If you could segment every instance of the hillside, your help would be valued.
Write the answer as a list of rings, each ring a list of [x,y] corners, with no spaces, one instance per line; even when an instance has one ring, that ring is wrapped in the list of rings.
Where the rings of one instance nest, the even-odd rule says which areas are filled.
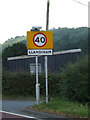
[[[88,49],[88,29],[85,27],[81,27],[83,28],[75,28],[77,29],[71,28],[72,29],[68,28],[61,28],[55,29],[53,30],[54,40],[54,50],[57,51],[61,50],[74,49],[80,48],[84,51],[87,51]]]
[[[60,27],[57,29],[51,29],[52,32],[53,30],[53,39],[54,51],[58,51],[72,49],[76,49],[78,48],[83,50],[84,51],[88,51],[88,29],[87,27],[73,28],[60,28]],[[2,45],[3,49],[14,44],[18,42],[23,42],[26,46],[26,36],[17,36],[14,38],[9,39]]]
[[[6,47],[11,46],[16,43],[21,42],[25,40],[26,42],[26,36],[17,36],[14,38],[9,39],[3,43],[2,48],[3,49],[8,48]]]

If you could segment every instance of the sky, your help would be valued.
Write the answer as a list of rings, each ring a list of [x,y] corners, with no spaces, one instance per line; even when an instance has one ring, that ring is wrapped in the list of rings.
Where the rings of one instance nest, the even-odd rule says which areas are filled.
[[[8,40],[8,39],[13,38],[17,36],[26,36],[28,30],[29,32],[32,27],[33,26],[42,26],[42,30],[46,30],[46,14],[47,4],[47,0],[0,0],[0,42],[1,44]],[[72,28],[81,27],[87,27],[88,25],[88,4],[89,0],[50,0],[50,4],[49,23],[49,29],[61,27],[61,28],[64,27]],[[77,1],[79,2],[76,2]]]

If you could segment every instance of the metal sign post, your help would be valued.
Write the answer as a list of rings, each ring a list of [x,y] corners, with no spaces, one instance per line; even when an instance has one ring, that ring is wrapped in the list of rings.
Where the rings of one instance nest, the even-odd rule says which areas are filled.
[[[39,89],[40,84],[38,82],[38,56],[34,57],[36,58],[36,104],[39,105],[40,103],[40,87]],[[31,31],[40,31],[41,27],[32,27]],[[34,40],[34,39],[33,38],[33,40]]]
[[[47,60],[47,56],[45,56],[45,69],[46,75],[45,73],[46,85],[46,103],[48,103],[48,71]]]
[[[40,101],[40,93],[38,80],[38,56],[36,56],[36,104],[39,105]]]

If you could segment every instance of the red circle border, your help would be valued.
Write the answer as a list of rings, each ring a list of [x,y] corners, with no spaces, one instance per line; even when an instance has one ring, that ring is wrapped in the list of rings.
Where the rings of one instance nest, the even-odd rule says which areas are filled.
[[[33,38],[33,42],[35,46],[40,47],[44,47],[45,46],[47,42],[47,38],[44,33],[36,33]],[[36,45],[34,41],[34,37],[38,34],[40,34],[44,35],[44,36],[46,39],[46,41],[44,45],[40,46]]]

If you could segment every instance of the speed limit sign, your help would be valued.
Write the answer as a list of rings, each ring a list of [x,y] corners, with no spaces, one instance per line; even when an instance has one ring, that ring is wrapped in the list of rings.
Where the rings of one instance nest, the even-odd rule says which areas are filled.
[[[44,50],[51,49],[49,50],[53,49],[53,35],[52,31],[27,31],[27,49],[30,50],[34,50],[32,49],[39,50],[37,49],[41,50],[39,49]]]
[[[45,34],[41,33],[38,33],[34,35],[33,39],[33,43],[38,47],[42,47],[46,45],[47,41],[47,36],[46,38]]]

